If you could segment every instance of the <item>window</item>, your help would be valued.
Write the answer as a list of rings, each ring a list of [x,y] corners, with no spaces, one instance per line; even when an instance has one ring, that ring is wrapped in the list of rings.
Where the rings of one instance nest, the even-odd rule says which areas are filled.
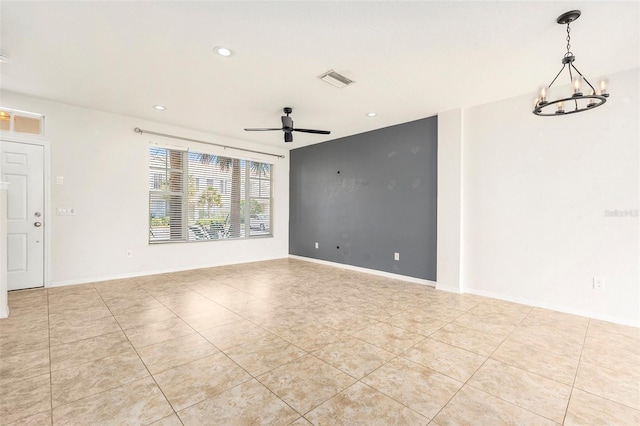
[[[0,109],[0,131],[12,133],[18,133],[42,136],[44,133],[44,116],[38,114],[8,109]]]
[[[157,147],[149,147],[149,243],[202,241],[207,240],[233,239],[272,235],[271,217],[272,205],[272,168],[271,164],[189,151],[183,151]]]
[[[187,234],[186,227],[186,211],[184,207],[186,197],[185,184],[185,177],[187,170],[186,152],[159,148],[150,148],[149,155],[149,181],[150,241],[186,241]]]

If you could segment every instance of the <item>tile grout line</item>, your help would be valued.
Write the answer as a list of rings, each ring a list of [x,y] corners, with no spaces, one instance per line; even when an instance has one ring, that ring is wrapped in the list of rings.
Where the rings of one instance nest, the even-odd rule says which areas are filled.
[[[240,365],[227,355],[224,351],[220,350],[223,353],[232,361],[250,375],[254,379],[280,400],[306,420],[309,421],[305,416],[310,412],[314,410],[346,389],[356,383],[360,381],[360,380],[352,376],[348,373],[319,358],[310,351],[300,347],[294,343],[281,336],[277,332],[264,328],[250,319],[239,314],[242,318],[271,333],[275,336],[305,352],[306,354],[291,360],[281,365],[261,373],[257,376],[255,376]],[[293,407],[278,395],[268,386],[259,380],[258,377],[276,369],[290,364],[307,355],[311,356],[319,361],[332,367],[353,378],[355,382],[342,389],[305,413],[301,413]],[[347,334],[330,326],[327,327],[356,339],[361,340],[356,337]],[[243,346],[253,342],[248,342],[239,346]],[[291,327],[287,328],[291,330]],[[380,323],[381,321],[376,322]]]
[[[156,297],[149,293],[153,297],[166,308],[172,312],[178,318],[194,330],[195,334],[197,334],[204,339],[228,359],[232,362],[238,367],[245,372],[253,379],[270,392],[289,407],[295,412],[297,413],[299,412],[292,407],[285,401],[276,394],[269,388],[257,379],[257,376],[255,376],[239,364],[234,360],[224,351],[217,347],[214,343],[210,342],[207,338],[202,335],[201,332],[192,327],[187,323],[184,320],[180,315],[172,310]],[[183,411],[200,403],[223,393],[229,390],[246,383],[252,379],[248,379],[231,387],[202,400],[194,403],[181,409],[180,411]],[[148,369],[148,368],[142,359],[141,360],[149,372],[149,373],[160,390],[163,394],[165,398],[169,403],[174,411],[174,413],[179,419],[182,422],[177,412],[173,406],[156,381],[155,378]],[[223,306],[194,290],[187,285],[190,290],[195,292],[210,300],[217,305],[225,309],[228,309]],[[186,365],[199,360],[207,357],[196,359],[172,368]],[[241,318],[246,320],[246,318],[238,314]],[[260,374],[264,374],[274,369],[272,369]],[[298,348],[305,352],[302,348]],[[181,283],[175,282],[179,285]],[[242,344],[237,346],[243,346]],[[287,363],[282,365],[289,364]],[[301,357],[295,358],[297,359]],[[168,371],[168,369],[164,371]]]
[[[431,335],[445,326],[445,324],[426,336],[422,335],[424,338],[403,350],[398,354],[393,353],[395,356],[386,362],[376,368],[356,381],[380,393],[401,405],[408,409],[429,420],[429,423],[433,421],[437,415],[464,385],[464,383],[433,417],[431,418],[416,411],[416,410],[383,391],[376,388],[362,380],[379,370],[396,359],[401,358],[441,375],[452,379],[462,384],[462,382],[448,375],[416,362],[402,356],[402,354],[423,342]],[[374,344],[372,344],[361,339],[358,339],[366,343],[370,344],[384,350],[386,350]],[[440,320],[446,324],[451,324],[457,317],[448,322]],[[414,334],[419,334],[405,329],[401,327],[397,327]],[[426,303],[432,303],[431,301]],[[467,349],[459,348],[465,350]],[[412,310],[410,309],[406,311]]]
[[[427,317],[445,323],[427,335],[421,334],[405,328],[391,324],[385,321],[397,315],[401,315],[413,310],[418,309],[422,310],[423,306],[427,303],[433,303],[430,301],[413,306],[398,313],[390,316],[382,320],[377,320],[378,322],[358,330],[362,330],[382,323],[402,330],[412,334],[424,336],[421,340],[400,351],[398,354],[391,352],[394,356],[360,378],[356,380],[356,383],[360,383],[378,392],[406,408],[427,419],[431,422],[433,419],[418,412],[414,409],[381,390],[374,387],[362,380],[371,375],[396,359],[401,358],[415,364],[434,372],[450,378],[460,383],[460,381],[452,377],[404,357],[402,354],[423,342],[433,334],[447,325],[452,323],[457,317],[449,321],[443,321],[437,318]],[[371,345],[388,352],[389,351],[373,343],[368,342],[356,336],[348,334],[351,337]],[[463,311],[462,315],[469,311]],[[344,389],[337,393],[344,392]],[[467,349],[459,348],[465,350]]]
[[[431,420],[435,422],[435,419],[465,386],[471,387],[494,397],[500,400],[540,417],[547,418],[530,410],[512,402],[505,400],[500,397],[473,386],[469,382],[473,377],[500,347],[513,333],[526,317],[528,317],[533,310],[532,308],[515,326],[503,339],[501,343],[497,345],[495,349],[490,353],[482,363],[469,377],[463,384],[441,408]],[[486,303],[485,301],[478,304],[480,305]],[[512,367],[509,364],[504,364]],[[526,372],[526,370],[519,369],[521,370]]]
[[[513,329],[494,350],[489,356],[486,356],[486,359],[475,370],[467,379],[462,385],[440,409],[434,416],[430,421],[435,421],[435,419],[444,409],[455,397],[464,387],[468,385],[468,383],[475,374],[486,362],[490,357],[498,348],[508,337],[513,331]],[[456,320],[453,320],[448,323],[451,324]],[[475,306],[486,303],[483,302]],[[467,313],[470,311],[466,311]]]
[[[156,386],[162,395],[173,411],[173,414],[177,417],[179,421],[183,424],[177,413],[175,409],[167,397],[162,389],[157,382],[154,376],[150,372],[148,367],[129,338],[125,331],[120,324],[115,318],[115,316],[108,305],[105,301],[101,293],[96,289],[101,299],[107,308],[118,325],[120,330],[135,353],[139,360],[145,368],[150,377],[154,382]],[[132,383],[138,380],[142,380],[145,378],[141,378],[115,387],[101,392],[102,393],[107,392],[123,385]],[[150,423],[150,424],[163,419],[170,416],[165,416]],[[145,292],[147,291],[143,289]]]
[[[76,400],[60,405],[60,407],[71,404],[78,401],[102,394],[122,386],[133,383],[140,380],[145,379],[144,378],[135,379],[131,381],[124,383],[112,388],[106,389],[100,392],[93,394],[84,396]],[[78,342],[108,335],[113,334],[119,333],[123,330],[113,332],[90,337],[84,339],[80,339],[72,342],[60,344],[55,346],[60,346],[68,344],[72,344]],[[83,364],[88,364],[118,355],[108,355],[106,356],[82,363]],[[72,365],[71,367],[67,367],[56,371],[59,371],[70,368],[74,368]],[[139,356],[136,351],[136,355]],[[133,348],[135,352],[135,348],[131,347]],[[129,342],[127,338],[127,342]]]
[[[589,319],[584,335],[579,357],[571,387],[564,414],[562,424],[566,423],[566,417],[568,414],[572,396],[573,396],[573,392],[575,388],[575,384],[582,359],[583,353],[584,353],[584,349],[591,324],[591,319]]]
[[[50,425],[53,425],[54,418],[53,395],[52,359],[51,342],[51,328],[50,317],[49,296],[49,292],[47,288],[46,292],[47,304],[47,332],[48,336],[49,364],[49,369],[50,391]]]
[[[222,350],[213,343],[209,341],[206,337],[202,336],[198,330],[194,331],[204,339],[228,359],[250,376],[251,378],[247,380],[241,382],[231,387],[202,400],[194,403],[188,406],[179,411],[181,411],[194,406],[208,399],[212,398],[225,392],[248,382],[252,379],[256,380],[260,384],[273,394],[284,403],[296,412],[297,411],[276,394],[268,387],[258,380],[257,376],[255,376],[232,358],[223,350]],[[207,357],[196,359],[172,368],[187,365],[194,362]],[[278,366],[264,372],[260,373],[260,375],[265,374],[282,366]],[[303,355],[281,365],[286,365],[306,355]],[[252,342],[248,342],[241,345],[237,345],[230,349],[240,346],[244,346],[245,344],[254,343]],[[303,348],[297,348],[305,352]],[[287,342],[291,344],[293,343]]]
[[[52,424],[53,420],[52,385],[51,359],[49,323],[49,307],[48,290],[43,285],[42,289],[37,288],[35,289],[25,289],[24,291],[36,290],[36,291],[40,290],[44,293],[46,300],[45,306],[47,311],[47,322],[46,326],[47,336],[47,347],[49,366],[48,372],[49,376],[49,390],[50,396],[49,400],[50,408],[46,410],[35,413],[16,419],[11,423],[17,422],[42,413],[50,412],[49,424]],[[22,355],[32,352],[39,351],[45,349],[38,349],[33,351],[28,350],[11,355],[7,357]],[[37,377],[37,375],[24,378],[6,384],[8,385]],[[27,299],[30,297],[24,297]],[[20,292],[21,290],[16,290]]]
[[[331,399],[356,383],[360,381],[357,379],[345,372],[325,361],[319,358],[311,353],[306,354],[313,357],[317,360],[347,375],[355,380],[354,382],[345,387],[341,389],[337,392],[324,400],[304,413],[300,413],[302,417],[309,421],[305,416]],[[268,386],[262,384],[266,387]],[[298,412],[297,410],[294,411]]]
[[[421,335],[425,338],[403,350],[393,358],[366,374],[361,378],[357,380],[364,385],[369,387],[377,392],[379,392],[394,401],[412,411],[429,420],[429,424],[430,423],[436,420],[434,420],[446,406],[458,393],[467,383],[471,378],[473,374],[463,383],[459,380],[446,374],[440,372],[429,367],[416,362],[402,356],[403,353],[425,341],[427,339],[433,334],[444,327],[448,324],[452,324],[456,319],[469,312],[469,310],[461,312],[465,312],[449,321],[445,321],[435,318],[431,318],[442,322],[447,323],[432,332],[427,336]],[[410,362],[414,363],[434,372],[454,380],[462,384],[462,385],[436,413],[432,418],[430,418],[418,412],[401,401],[399,401],[392,396],[362,381],[365,378],[369,376],[394,360],[401,357]],[[450,346],[483,356],[487,355],[478,354],[467,349],[458,347],[451,344]],[[489,355],[485,360],[475,371],[479,370],[489,358]],[[414,333],[401,327],[397,327],[414,334],[420,334],[418,333]],[[449,343],[441,342],[437,339],[433,339],[441,343],[447,344]],[[497,350],[500,345],[493,351]],[[427,302],[432,304],[432,301]],[[423,306],[421,304],[420,308]]]
[[[270,388],[259,380],[258,376],[265,374],[283,366],[287,365],[303,357],[304,354],[281,365],[260,373],[259,375],[255,375],[250,372],[232,358],[223,350],[222,350],[203,336],[201,336],[222,353],[228,359],[245,372],[254,380],[266,389],[277,398],[289,407],[295,412],[303,416],[294,408],[277,394]],[[249,379],[210,397],[205,399],[205,400],[221,394],[229,390],[246,383],[252,379]],[[275,336],[278,337],[306,353],[306,355],[310,355],[310,353],[294,344],[283,339],[274,333],[271,333]],[[254,341],[240,345],[234,346],[234,348],[254,343]],[[200,403],[203,401],[199,401],[191,405],[192,406]],[[242,317],[243,319],[247,320],[246,318]],[[183,410],[187,408],[186,406]]]

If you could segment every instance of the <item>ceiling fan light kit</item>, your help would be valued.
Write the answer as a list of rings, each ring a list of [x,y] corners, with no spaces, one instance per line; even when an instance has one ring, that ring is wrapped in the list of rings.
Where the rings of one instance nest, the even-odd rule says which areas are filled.
[[[280,130],[284,132],[284,142],[293,142],[293,137],[292,132],[298,132],[320,134],[330,134],[331,131],[310,129],[294,128],[294,124],[293,119],[288,115],[292,113],[292,107],[284,107],[283,112],[287,115],[281,116],[282,128],[245,128],[244,131],[275,131]]]
[[[572,10],[561,15],[557,18],[556,22],[561,25],[567,25],[567,50],[562,59],[562,67],[549,85],[541,89],[539,97],[535,102],[533,113],[539,116],[557,116],[586,111],[600,106],[604,104],[609,96],[606,85],[604,80],[600,82],[600,92],[598,93],[594,87],[580,71],[574,66],[575,56],[571,51],[570,36],[570,24],[579,18],[582,13],[578,10]],[[570,82],[572,83],[573,92],[570,96],[551,100],[548,99],[549,90],[560,75],[566,69],[567,69]],[[591,89],[587,94],[583,93],[583,82]]]

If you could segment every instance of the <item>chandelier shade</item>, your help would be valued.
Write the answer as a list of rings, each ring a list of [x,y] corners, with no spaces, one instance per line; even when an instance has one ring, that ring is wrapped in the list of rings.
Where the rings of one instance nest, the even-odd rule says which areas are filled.
[[[535,102],[533,113],[539,116],[559,116],[581,112],[596,108],[604,104],[609,96],[606,85],[604,80],[600,82],[600,88],[599,93],[582,73],[575,67],[575,57],[571,50],[570,24],[579,18],[582,13],[578,10],[573,10],[565,13],[558,17],[556,22],[562,25],[567,24],[567,50],[562,59],[562,67],[548,86],[543,87],[540,92],[539,97]],[[565,70],[566,70],[574,92],[567,96],[552,100],[548,99],[549,90]],[[587,93],[582,92],[586,87]]]

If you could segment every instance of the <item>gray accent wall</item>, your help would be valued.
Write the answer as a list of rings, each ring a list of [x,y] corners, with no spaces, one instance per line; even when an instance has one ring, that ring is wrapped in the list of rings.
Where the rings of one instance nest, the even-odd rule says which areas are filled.
[[[436,281],[437,203],[437,116],[296,149],[290,151],[290,215],[289,250],[290,254]],[[394,260],[394,253],[399,253],[399,260]]]

